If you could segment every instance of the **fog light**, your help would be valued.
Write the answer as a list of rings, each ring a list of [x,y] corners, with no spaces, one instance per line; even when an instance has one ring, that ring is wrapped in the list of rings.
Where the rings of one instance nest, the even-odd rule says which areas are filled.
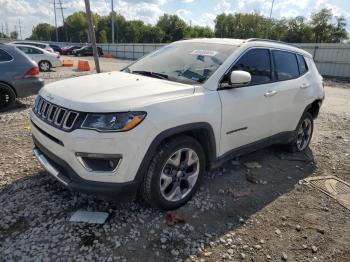
[[[121,160],[122,156],[120,155],[95,154],[89,153],[76,153],[76,155],[79,161],[83,166],[84,168],[90,172],[112,172],[116,171]]]

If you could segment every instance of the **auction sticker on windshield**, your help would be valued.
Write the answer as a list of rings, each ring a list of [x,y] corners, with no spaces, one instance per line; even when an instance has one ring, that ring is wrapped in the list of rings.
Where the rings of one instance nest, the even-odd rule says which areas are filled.
[[[194,50],[189,54],[196,55],[209,56],[213,56],[217,55],[218,52],[217,51],[207,50]]]

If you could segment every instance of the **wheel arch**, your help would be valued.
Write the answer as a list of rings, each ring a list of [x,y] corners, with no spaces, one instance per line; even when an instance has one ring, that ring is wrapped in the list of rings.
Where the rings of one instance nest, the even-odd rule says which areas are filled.
[[[161,144],[165,143],[164,142],[182,135],[187,135],[192,137],[200,143],[203,148],[206,158],[206,168],[207,170],[211,168],[216,159],[216,142],[214,132],[212,127],[209,123],[203,122],[197,123],[192,123],[179,126],[175,127],[165,130],[157,135],[153,140],[150,145],[139,167],[136,175],[135,180],[142,181],[145,173],[155,153]]]
[[[313,119],[316,119],[318,116],[322,102],[322,100],[320,99],[318,99],[316,100],[307,106],[306,111],[305,109],[304,114],[305,112],[309,112],[313,117]]]

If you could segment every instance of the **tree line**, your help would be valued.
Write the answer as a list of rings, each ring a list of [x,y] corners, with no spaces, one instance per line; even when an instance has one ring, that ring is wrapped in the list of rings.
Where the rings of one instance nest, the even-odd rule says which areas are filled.
[[[115,37],[114,41],[120,43],[166,43],[188,38],[206,37],[233,38],[269,38],[294,43],[306,43],[310,42],[319,43],[337,43],[349,38],[346,30],[347,20],[343,17],[334,17],[331,9],[322,9],[321,11],[312,14],[309,20],[302,16],[298,16],[294,18],[270,19],[257,13],[249,13],[221,14],[216,16],[214,31],[210,27],[196,26],[191,26],[184,21],[179,16],[166,14],[160,17],[155,25],[146,24],[140,20],[132,20],[128,21],[121,15],[112,14],[115,16]],[[67,17],[64,24],[58,28],[58,41],[81,42],[89,42],[85,12],[76,12]],[[97,14],[93,14],[93,22],[95,29],[97,41],[100,43],[111,43],[111,16],[101,16]],[[56,41],[56,36],[55,27],[46,23],[42,23],[34,27],[30,39],[34,40],[51,41]]]

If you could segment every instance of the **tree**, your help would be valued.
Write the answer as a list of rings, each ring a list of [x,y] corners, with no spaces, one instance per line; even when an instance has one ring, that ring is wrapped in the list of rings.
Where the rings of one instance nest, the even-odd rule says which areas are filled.
[[[98,40],[99,38],[99,43],[105,43],[109,42],[107,40],[107,34],[105,30],[101,30],[99,33],[99,37]]]
[[[180,18],[176,15],[171,15],[165,14],[159,18],[158,23],[157,21],[157,26],[164,31],[165,35],[163,41],[166,42],[171,42],[179,40],[184,39],[187,34],[189,28],[187,24]]]
[[[16,40],[18,39],[18,32],[16,31],[14,31],[10,33],[10,38]]]
[[[49,40],[54,39],[55,29],[55,27],[47,23],[40,23],[34,28],[32,32],[32,37],[31,35],[30,39],[35,40],[41,40],[45,41]]]

